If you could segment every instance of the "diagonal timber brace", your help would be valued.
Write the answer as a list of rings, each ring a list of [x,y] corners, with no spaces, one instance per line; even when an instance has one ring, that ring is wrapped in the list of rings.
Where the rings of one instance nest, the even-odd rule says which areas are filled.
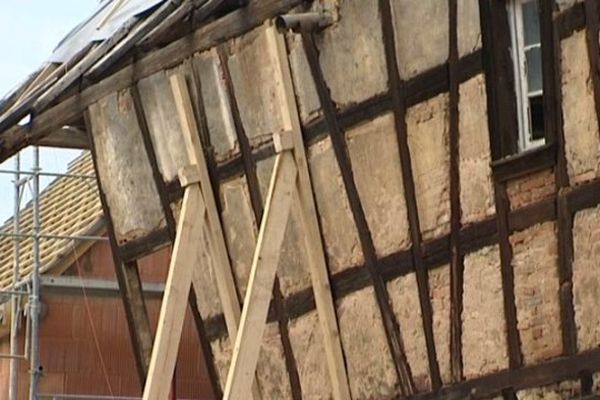
[[[285,231],[291,210],[298,215],[308,256],[311,278],[334,399],[350,400],[350,393],[324,251],[317,216],[285,41],[273,26],[267,24],[265,30],[268,40],[268,49],[281,83],[281,89],[278,94],[284,124],[283,132],[274,135],[274,143],[278,154],[270,184],[265,210],[261,223],[243,310],[240,309],[227,250],[195,118],[189,91],[183,74],[178,72],[169,77],[191,167],[180,171],[180,181],[185,188],[184,203],[179,219],[176,243],[173,253],[165,295],[163,300],[156,339],[154,345],[148,378],[143,399],[162,400],[167,398],[174,370],[189,290],[199,278],[193,271],[193,264],[201,261],[202,255],[208,255],[214,273],[230,339],[233,343],[233,354],[224,392],[224,399],[236,399],[259,398],[255,375],[275,277]]]
[[[269,307],[274,282],[282,244],[290,213],[297,171],[293,156],[289,150],[277,155],[266,202],[265,212],[262,220],[252,264],[240,325],[234,348],[231,364],[224,393],[224,399],[243,399],[245,394],[250,390],[257,364]]]

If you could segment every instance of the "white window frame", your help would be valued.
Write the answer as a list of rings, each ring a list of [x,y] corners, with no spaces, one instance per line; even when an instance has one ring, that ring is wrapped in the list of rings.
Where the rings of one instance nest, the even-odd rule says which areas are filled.
[[[519,139],[518,144],[520,152],[528,150],[545,144],[545,138],[536,139],[532,139],[530,116],[530,105],[529,98],[534,96],[543,95],[543,90],[533,93],[529,93],[528,87],[526,58],[525,51],[531,48],[541,46],[541,44],[531,45],[526,49],[525,46],[524,27],[522,9],[522,5],[532,0],[510,0],[508,3],[508,10],[511,39],[511,50],[512,54],[514,71],[519,133]]]

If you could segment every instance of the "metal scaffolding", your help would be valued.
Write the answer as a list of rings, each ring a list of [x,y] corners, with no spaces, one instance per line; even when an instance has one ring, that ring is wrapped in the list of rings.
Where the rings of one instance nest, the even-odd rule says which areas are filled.
[[[41,377],[39,327],[41,281],[40,272],[42,270],[40,248],[40,240],[57,240],[90,241],[107,240],[103,237],[89,236],[68,236],[42,232],[40,209],[40,176],[49,177],[75,179],[95,180],[96,176],[64,173],[42,172],[40,165],[40,156],[39,147],[35,146],[33,150],[33,165],[30,171],[22,171],[21,157],[18,153],[14,159],[14,170],[0,169],[0,175],[9,174],[13,176],[14,192],[14,207],[12,223],[13,228],[12,233],[1,232],[0,237],[11,237],[13,241],[13,257],[12,286],[4,290],[0,290],[0,295],[10,296],[11,312],[10,341],[10,354],[0,354],[0,358],[10,359],[9,396],[9,400],[16,400],[20,397],[18,392],[19,372],[19,362],[24,360],[29,361],[30,369],[29,399],[33,400],[38,399],[38,385]],[[31,205],[33,217],[33,227],[31,232],[22,232],[20,215],[25,185],[31,188]],[[32,240],[33,265],[30,276],[26,277],[21,275],[20,254],[22,240]],[[19,347],[19,334],[22,297],[27,295],[28,299],[25,311],[26,318],[25,335],[25,342],[21,353]]]

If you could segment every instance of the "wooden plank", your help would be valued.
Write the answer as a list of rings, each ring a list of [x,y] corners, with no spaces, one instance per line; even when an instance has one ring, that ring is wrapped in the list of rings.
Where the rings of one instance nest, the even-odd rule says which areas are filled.
[[[402,182],[404,189],[404,197],[407,208],[410,235],[412,244],[412,256],[417,279],[419,299],[421,309],[423,330],[425,338],[431,383],[434,391],[442,386],[433,332],[433,314],[429,292],[428,275],[423,262],[423,255],[421,245],[422,238],[419,218],[408,138],[406,122],[406,99],[404,95],[404,85],[400,78],[396,51],[395,36],[393,29],[393,19],[389,0],[381,0],[379,4],[381,9],[387,69],[394,110],[394,120],[401,166]]]
[[[414,384],[401,339],[397,320],[391,307],[391,303],[386,286],[377,268],[375,250],[354,179],[344,138],[336,117],[335,108],[325,81],[319,62],[319,57],[314,38],[311,34],[304,33],[302,39],[308,62],[327,124],[332,145],[341,174],[343,183],[357,230],[362,251],[364,255],[366,266],[373,284],[375,296],[381,313],[387,341],[390,347],[393,363],[400,382],[402,393],[408,395],[414,393]]]
[[[167,278],[157,327],[156,336],[149,367],[148,376],[143,395],[143,400],[162,400],[167,399],[171,388],[171,383],[175,368],[192,280],[193,266],[202,261],[203,227],[196,222],[203,219],[206,210],[199,185],[195,184],[186,188],[178,224],[176,237]]]
[[[98,167],[91,125],[89,110],[83,113],[88,134],[101,205],[105,216],[117,282],[118,282],[130,336],[137,369],[138,376],[141,386],[145,382],[149,366],[153,337],[151,331],[140,278],[136,261],[123,263],[118,247],[110,209],[99,178]]]
[[[215,199],[209,176],[205,157],[200,141],[191,101],[184,74],[178,73],[170,77],[171,84],[188,152],[188,160],[190,164],[197,165],[201,175],[201,187],[207,210],[206,216],[207,220],[207,226],[209,233],[208,238],[214,246],[212,254],[215,258],[213,265],[219,293],[229,332],[232,338],[236,336],[241,311],[236,291],[231,267],[225,242],[224,235],[218,214]]]
[[[458,43],[457,0],[449,0],[449,57],[448,64],[449,96],[450,144],[450,210],[451,214],[450,229],[450,250],[451,254],[450,273],[451,302],[450,313],[450,366],[453,380],[457,382],[462,380],[462,321],[463,299],[464,257],[460,251],[461,206],[460,201],[460,177],[459,170],[460,164],[459,133],[459,80],[457,67],[458,59]]]
[[[324,249],[318,222],[316,208],[302,133],[287,51],[284,37],[276,31],[275,27],[270,27],[267,32],[269,43],[269,51],[274,57],[276,68],[280,75],[283,87],[280,101],[284,125],[284,129],[292,132],[295,162],[298,169],[298,177],[295,204],[298,204],[299,216],[305,241],[305,247],[308,255],[310,275],[317,309],[334,399],[339,400],[350,399],[350,389],[341,344],[337,317],[331,291]]]
[[[167,231],[170,237],[172,246],[174,246],[176,237],[176,225],[175,220],[168,196],[165,183],[159,169],[157,158],[152,141],[145,112],[137,85],[136,83],[131,89],[131,93],[135,111],[144,141],[144,146],[151,165],[154,179],[161,201],[167,224]],[[191,290],[188,301],[204,356],[204,360],[211,384],[212,392],[222,396],[210,343],[206,340],[206,336],[202,319],[197,303],[195,290]],[[182,186],[187,186],[184,182]]]
[[[506,341],[508,349],[509,368],[514,369],[519,368],[522,364],[522,358],[520,346],[520,337],[517,325],[517,320],[514,287],[514,273],[512,265],[512,248],[509,240],[508,217],[510,206],[505,183],[495,182],[494,187],[497,225],[499,241],[501,268],[503,300],[506,324]]]
[[[233,83],[228,64],[228,57],[224,48],[220,46],[217,51],[227,95],[228,96],[237,139],[239,144],[252,208],[256,223],[260,226],[263,216],[263,201],[256,169],[256,162],[252,155],[252,151],[251,146],[243,125]],[[300,400],[302,397],[299,374],[292,348],[288,330],[288,320],[283,303],[283,295],[281,291],[278,277],[276,275],[273,287],[273,300],[278,319],[278,324],[285,363],[290,385],[293,400]]]
[[[231,363],[224,392],[224,400],[235,400],[245,398],[250,391],[255,372],[267,318],[268,311],[282,244],[290,213],[293,195],[296,184],[297,170],[293,156],[290,151],[278,154],[275,164],[266,201],[264,216],[262,220],[255,250],[238,333],[236,339]]]
[[[181,128],[185,139],[189,162],[198,167],[200,175],[200,185],[207,210],[206,219],[201,221],[204,227],[212,260],[212,264],[218,291],[226,322],[230,340],[233,346],[238,332],[238,326],[241,315],[241,310],[223,231],[205,156],[203,151],[192,102],[185,77],[182,73],[176,73],[170,77],[170,83],[174,95],[176,107],[180,118]],[[256,400],[260,399],[260,393],[256,384],[252,388],[252,398]]]

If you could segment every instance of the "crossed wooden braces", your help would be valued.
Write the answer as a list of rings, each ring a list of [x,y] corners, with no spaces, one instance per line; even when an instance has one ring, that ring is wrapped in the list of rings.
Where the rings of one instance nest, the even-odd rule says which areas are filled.
[[[191,100],[184,75],[178,72],[169,77],[185,141],[190,165],[179,172],[181,185],[185,191],[164,295],[143,398],[147,400],[165,400],[168,396],[176,362],[190,288],[201,290],[198,280],[203,278],[194,273],[194,266],[210,258],[230,338],[233,342],[233,353],[224,392],[224,399],[248,399],[251,392],[254,400],[260,400],[260,393],[255,382],[255,374],[284,235],[292,207],[298,214],[308,255],[311,278],[334,398],[342,400],[351,399],[333,301],[329,283],[323,246],[320,237],[316,212],[285,42],[274,26],[265,26],[269,50],[283,84],[280,101],[285,130],[273,136],[277,154],[253,258],[250,276],[242,311],[238,300],[229,258],[204,155],[199,137]]]

